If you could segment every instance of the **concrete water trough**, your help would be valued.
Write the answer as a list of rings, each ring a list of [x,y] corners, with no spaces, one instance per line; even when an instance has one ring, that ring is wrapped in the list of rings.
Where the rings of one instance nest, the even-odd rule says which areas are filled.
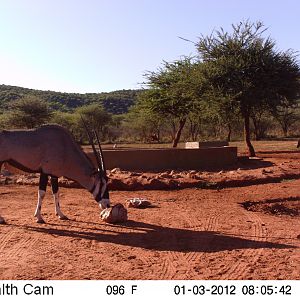
[[[103,150],[106,167],[108,169],[119,168],[123,170],[155,171],[169,170],[173,169],[188,170],[194,170],[209,169],[222,168],[237,162],[237,147],[210,147],[212,148],[184,149],[174,149],[170,148],[164,149],[121,149]],[[93,153],[89,152],[88,155],[94,161],[95,159]]]

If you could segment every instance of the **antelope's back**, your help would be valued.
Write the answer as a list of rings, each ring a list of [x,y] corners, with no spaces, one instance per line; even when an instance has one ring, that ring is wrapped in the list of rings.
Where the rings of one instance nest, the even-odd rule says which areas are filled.
[[[0,132],[0,161],[14,161],[30,170],[38,172],[43,171],[43,172],[59,176],[66,175],[63,174],[68,167],[68,165],[74,166],[75,162],[79,163],[86,158],[82,150],[77,144],[70,133],[65,129],[58,125],[45,125],[36,129],[30,130],[13,130]]]
[[[84,154],[82,150],[79,146],[75,141],[71,133],[66,129],[61,126],[57,125],[44,125],[37,129],[36,130],[35,135],[35,139],[39,141],[39,145],[43,151],[44,157],[58,164],[62,164],[67,161],[71,159],[79,159],[77,158]]]
[[[36,130],[39,139],[43,139],[44,141],[42,146],[43,150],[43,155],[42,159],[43,169],[45,169],[45,172],[58,176],[65,176],[69,178],[73,178],[74,174],[83,173],[89,173],[93,166],[91,162],[81,148],[75,141],[71,133],[66,129],[58,125],[45,125]]]

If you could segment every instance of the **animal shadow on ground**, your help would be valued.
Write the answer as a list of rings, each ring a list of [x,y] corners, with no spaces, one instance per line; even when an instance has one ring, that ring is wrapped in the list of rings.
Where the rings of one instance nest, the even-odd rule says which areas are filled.
[[[263,154],[296,154],[298,153],[299,155],[300,151],[298,150],[283,150],[275,151],[277,150],[273,150],[269,151],[259,151],[256,153]]]
[[[247,156],[238,156],[237,161],[231,165],[225,166],[221,168],[220,167],[204,168],[203,171],[216,172],[221,171],[219,170],[226,171],[235,171],[239,169],[244,170],[251,170],[264,168],[271,167],[275,165],[274,163],[263,159],[264,158],[249,159],[249,157]]]
[[[93,231],[86,228],[70,230],[71,229],[62,229],[26,226],[21,226],[27,230],[63,237],[69,237],[81,239],[91,240],[103,243],[110,243],[146,249],[158,251],[198,252],[215,252],[227,250],[244,249],[275,248],[281,249],[286,248],[295,248],[295,246],[283,244],[241,238],[224,234],[214,231],[200,231],[167,227],[146,223],[129,220],[121,225],[107,225],[99,224],[97,230],[93,229]],[[122,229],[122,232],[118,231],[118,227]],[[128,232],[124,231],[128,228]]]
[[[237,168],[248,169],[246,170],[265,168],[274,166],[274,163],[270,162],[271,161],[266,161],[262,159],[258,158],[254,159],[249,159],[249,157],[242,156],[238,157],[238,161],[236,167]]]

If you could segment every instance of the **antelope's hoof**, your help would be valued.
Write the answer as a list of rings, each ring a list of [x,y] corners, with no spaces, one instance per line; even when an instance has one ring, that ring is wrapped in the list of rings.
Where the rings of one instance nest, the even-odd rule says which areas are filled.
[[[64,216],[59,216],[59,219],[62,220],[69,220],[69,218],[67,216],[63,215]]]
[[[37,218],[36,223],[42,224],[45,224],[45,221],[42,219],[38,219]]]

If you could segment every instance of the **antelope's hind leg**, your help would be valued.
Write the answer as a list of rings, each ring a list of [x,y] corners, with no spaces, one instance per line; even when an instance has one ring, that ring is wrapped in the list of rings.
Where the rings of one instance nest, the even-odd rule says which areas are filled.
[[[54,176],[51,176],[51,183],[53,196],[55,203],[55,213],[59,218],[61,220],[68,220],[68,217],[63,214],[60,208],[59,196],[58,189],[58,178]]]
[[[42,202],[45,196],[46,191],[42,190],[39,190],[38,193],[38,199],[37,206],[35,212],[34,217],[36,217],[36,222],[39,223],[45,223],[44,219],[43,219],[41,214]]]
[[[0,215],[0,224],[5,224],[6,223],[4,219],[4,217],[3,219]],[[0,163],[0,173],[1,171],[3,162],[1,160]]]

